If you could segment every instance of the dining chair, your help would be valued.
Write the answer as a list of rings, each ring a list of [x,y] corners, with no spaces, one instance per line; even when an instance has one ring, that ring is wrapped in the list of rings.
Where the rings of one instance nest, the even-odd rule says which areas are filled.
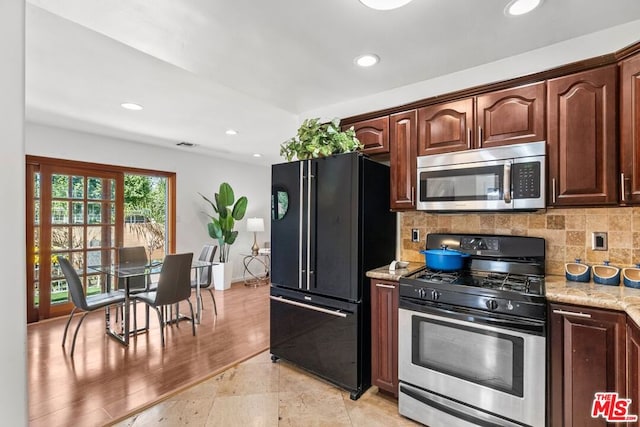
[[[113,291],[86,296],[84,292],[81,280],[73,267],[66,257],[58,256],[57,260],[65,277],[74,307],[72,310],[66,323],[62,340],[62,345],[64,348],[69,325],[77,309],[84,312],[77,325],[74,333],[70,355],[73,358],[78,331],[87,314],[94,311],[113,305],[124,303],[125,297],[122,292]]]
[[[190,275],[191,265],[193,258],[193,253],[166,255],[160,272],[156,290],[144,292],[133,295],[133,299],[140,300],[156,311],[160,325],[162,347],[165,347],[165,327],[167,322],[165,316],[165,308],[178,303],[184,300],[188,302],[191,313],[192,332],[195,337],[195,319],[192,302],[189,299],[191,295],[191,280]]]
[[[144,246],[136,246],[132,247],[118,247],[118,259],[120,267],[143,267],[149,264],[146,250]],[[156,284],[151,282],[150,276],[138,276],[127,278],[120,278],[118,281],[118,290],[125,291],[125,280],[129,280],[129,294],[133,295],[137,293],[149,291],[155,289]],[[133,314],[134,330],[137,330],[136,302],[132,298],[133,310]],[[145,328],[148,329],[149,323],[149,309],[146,305],[145,316]]]
[[[217,315],[217,307],[215,297],[212,289],[214,286],[212,271],[212,266],[208,266],[207,268],[202,268],[200,275],[200,291],[207,290],[210,294],[213,302],[215,315]],[[218,246],[216,245],[204,245],[198,259],[201,261],[213,262]],[[193,279],[191,282],[191,288],[195,289],[198,285],[197,279]],[[200,307],[203,307],[202,294],[200,294]]]

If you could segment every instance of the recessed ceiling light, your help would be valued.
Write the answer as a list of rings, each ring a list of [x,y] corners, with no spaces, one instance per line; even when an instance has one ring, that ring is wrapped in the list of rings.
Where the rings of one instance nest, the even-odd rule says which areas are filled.
[[[235,130],[233,129],[229,129],[225,131],[226,135],[236,135],[239,133]]]
[[[376,64],[380,61],[380,59],[377,55],[373,54],[364,54],[354,59],[354,61],[358,66],[363,67],[368,67],[372,66]]]
[[[542,0],[511,0],[505,8],[505,14],[508,16],[516,16],[525,14],[530,12],[539,6],[542,2]]]
[[[253,157],[258,158],[262,157],[263,156],[259,153],[255,153],[254,152]]]
[[[361,3],[370,8],[377,10],[389,10],[393,9],[398,8],[407,4],[413,0],[360,0]]]
[[[143,109],[143,106],[140,105],[135,103],[126,102],[121,104],[121,107],[126,109],[131,110],[138,111]]]

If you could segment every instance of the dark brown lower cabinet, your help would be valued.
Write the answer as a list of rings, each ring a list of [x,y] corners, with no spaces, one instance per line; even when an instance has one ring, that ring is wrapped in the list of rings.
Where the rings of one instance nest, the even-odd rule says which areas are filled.
[[[397,357],[398,351],[398,301],[399,295],[398,282],[372,279],[371,284],[371,315],[372,375],[371,382],[381,390],[388,392],[398,397],[398,361]]]
[[[640,328],[632,319],[627,319],[627,397],[632,400],[629,413],[640,417]],[[628,425],[640,426],[640,422],[635,422]]]
[[[551,427],[574,427],[606,426],[606,422],[603,417],[591,418],[591,411],[595,392],[618,392],[621,397],[626,395],[626,313],[579,306],[551,303],[550,308],[549,346],[550,350],[549,390],[549,415]]]

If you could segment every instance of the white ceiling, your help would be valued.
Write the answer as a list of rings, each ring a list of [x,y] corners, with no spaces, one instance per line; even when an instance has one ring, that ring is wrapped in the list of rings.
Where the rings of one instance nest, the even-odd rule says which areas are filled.
[[[262,163],[278,162],[278,145],[294,134],[305,113],[391,90],[483,64],[640,19],[640,0],[545,0],[540,8],[527,16],[507,18],[502,12],[508,0],[415,0],[402,8],[390,11],[369,10],[357,0],[28,0],[26,27],[26,88],[27,120],[172,147],[181,140],[199,144],[195,151],[252,162],[252,153],[263,153]],[[372,51],[382,57],[378,66],[361,70],[352,63],[355,56]],[[143,104],[144,110],[136,112],[124,110],[119,105],[127,101]],[[240,132],[232,138],[223,132],[230,127]],[[350,114],[364,113],[375,108],[365,108]]]

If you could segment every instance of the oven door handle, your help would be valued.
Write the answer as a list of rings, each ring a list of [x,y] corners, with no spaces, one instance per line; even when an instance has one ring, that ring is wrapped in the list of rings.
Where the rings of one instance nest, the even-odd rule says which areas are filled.
[[[481,427],[493,427],[499,424],[489,420],[477,417],[470,413],[464,412],[437,401],[402,384],[400,386],[400,393],[408,396],[439,411]],[[485,415],[489,416],[500,422],[500,425],[517,427],[521,425],[513,423],[503,418],[498,419],[488,414]]]
[[[481,324],[498,328],[502,328],[540,335],[544,335],[545,329],[543,321],[535,321],[523,319],[507,319],[496,317],[490,317],[462,308],[456,307],[456,311],[440,307],[436,307],[426,304],[418,304],[411,301],[401,300],[401,308],[406,308],[415,311],[467,322]]]

